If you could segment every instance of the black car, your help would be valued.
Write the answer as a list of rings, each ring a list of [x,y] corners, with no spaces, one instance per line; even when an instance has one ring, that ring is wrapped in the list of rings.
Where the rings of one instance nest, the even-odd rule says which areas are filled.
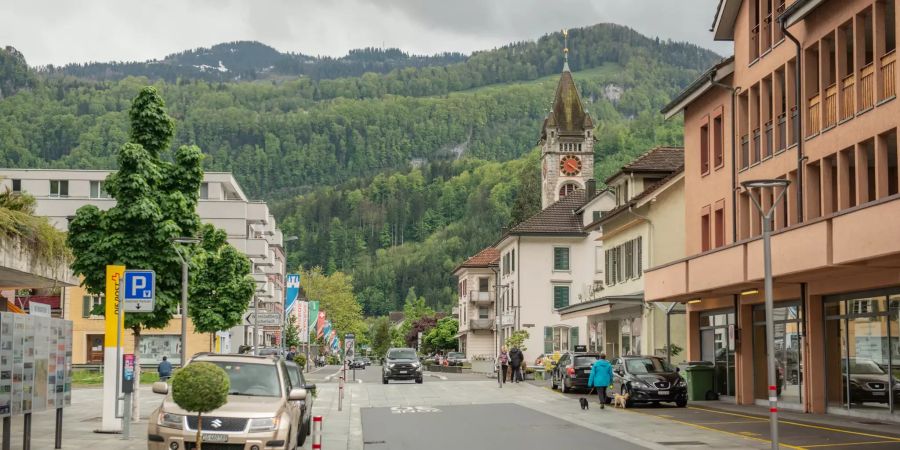
[[[365,359],[361,357],[357,357],[350,361],[349,366],[350,369],[365,369],[366,366]]]
[[[293,388],[305,388],[309,393],[305,400],[298,401],[302,412],[300,429],[298,431],[298,437],[297,442],[299,447],[303,445],[307,436],[311,434],[311,413],[316,390],[316,385],[307,383],[298,364],[292,361],[285,361],[285,365],[288,371],[288,377]]]
[[[687,403],[687,385],[676,370],[663,359],[655,356],[625,356],[616,359],[613,364],[613,388],[607,392],[607,396],[611,398],[617,393],[630,395],[625,405],[630,406],[636,403],[650,403],[673,402],[679,407],[685,407]]]
[[[889,403],[889,385],[893,385],[895,400],[900,394],[900,380],[888,373],[885,367],[868,358],[855,357],[842,359],[842,371],[846,374],[842,376],[844,393],[846,391],[847,373],[847,366],[849,362],[850,381],[849,392],[851,402],[857,404],[866,402],[877,403]]]
[[[564,352],[551,372],[551,386],[554,390],[558,388],[564,393],[578,389],[582,389],[586,390],[590,389],[588,383],[592,366],[599,358],[599,353],[569,352]]]
[[[390,380],[414,380],[419,384],[423,383],[423,368],[421,363],[415,350],[411,348],[392,348],[387,351],[383,368],[382,382],[387,385]]]

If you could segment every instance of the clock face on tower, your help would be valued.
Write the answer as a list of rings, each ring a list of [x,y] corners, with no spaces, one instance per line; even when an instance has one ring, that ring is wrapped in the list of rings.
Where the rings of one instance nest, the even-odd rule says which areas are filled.
[[[560,162],[560,170],[564,175],[569,176],[574,176],[579,174],[582,168],[582,163],[577,156],[567,155],[562,158]]]

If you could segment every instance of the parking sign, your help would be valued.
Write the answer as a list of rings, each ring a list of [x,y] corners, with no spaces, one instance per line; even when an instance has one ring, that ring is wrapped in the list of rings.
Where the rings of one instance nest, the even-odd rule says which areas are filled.
[[[124,312],[152,312],[154,308],[155,292],[155,272],[151,270],[126,270],[123,278],[121,298],[124,304]]]

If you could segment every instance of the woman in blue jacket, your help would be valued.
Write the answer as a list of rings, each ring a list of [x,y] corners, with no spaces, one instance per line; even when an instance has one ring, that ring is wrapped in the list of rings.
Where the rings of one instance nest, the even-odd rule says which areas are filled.
[[[602,410],[606,403],[606,391],[612,382],[613,373],[612,372],[612,366],[606,359],[606,354],[601,352],[600,357],[592,366],[589,378],[589,386],[597,389]]]

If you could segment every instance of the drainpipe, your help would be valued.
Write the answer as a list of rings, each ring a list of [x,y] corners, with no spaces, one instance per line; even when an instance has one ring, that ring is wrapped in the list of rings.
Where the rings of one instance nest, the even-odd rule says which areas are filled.
[[[803,163],[805,159],[803,152],[802,122],[801,105],[801,83],[800,79],[801,73],[801,66],[802,46],[798,39],[788,31],[783,19],[780,19],[781,28],[784,35],[790,39],[794,44],[796,49],[796,66],[794,85],[795,83],[795,104],[797,108],[797,123],[795,129],[795,134],[797,138],[797,196],[796,200],[797,204],[797,223],[803,222],[803,200],[802,196],[803,184]]]
[[[731,213],[732,217],[732,242],[737,242],[737,220],[736,211],[737,189],[736,174],[738,165],[736,163],[736,97],[742,88],[738,87],[732,87],[715,80],[716,72],[712,72],[709,77],[709,81],[712,85],[726,90],[731,93],[731,162],[732,166],[731,175],[731,181],[732,187],[731,191],[732,203]]]
[[[500,286],[501,288],[500,279],[500,274],[499,270],[493,267],[489,268],[494,272],[495,280],[495,284],[494,288],[495,294],[494,305],[495,313],[494,324],[495,330],[495,351],[492,359],[496,358],[496,368],[498,371],[498,378],[500,370],[499,359],[501,344],[501,339],[500,335],[502,328],[500,301]],[[499,383],[501,389],[503,383]]]

